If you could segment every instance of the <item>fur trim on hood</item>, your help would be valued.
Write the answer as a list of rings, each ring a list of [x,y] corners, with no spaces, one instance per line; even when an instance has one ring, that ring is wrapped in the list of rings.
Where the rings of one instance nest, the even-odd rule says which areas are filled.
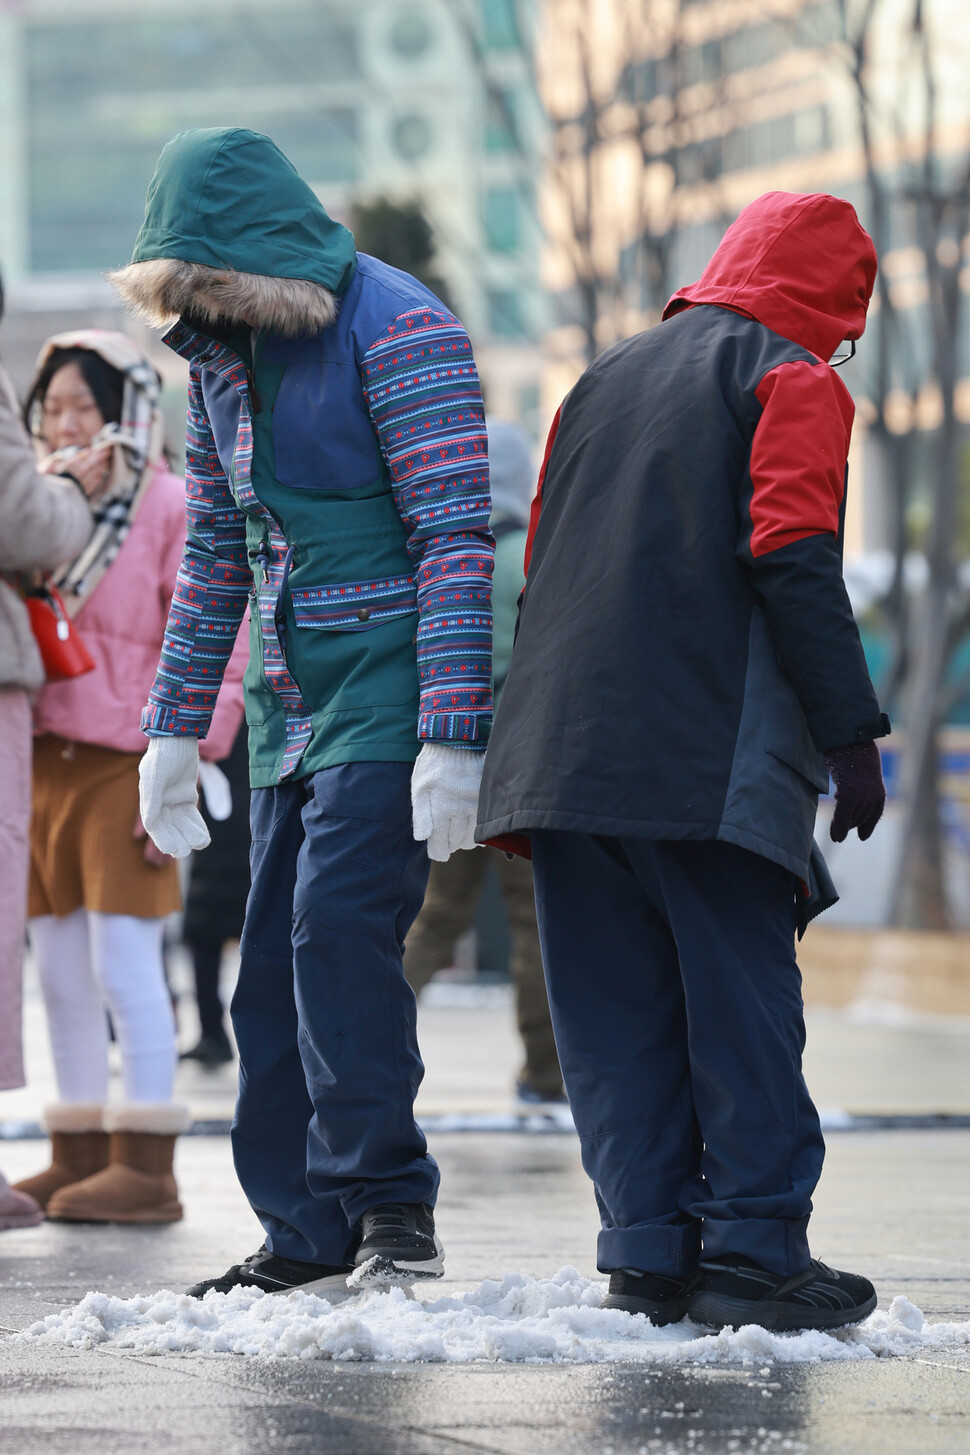
[[[220,319],[237,321],[287,337],[316,334],[335,321],[338,305],[334,294],[320,284],[300,279],[265,276],[165,258],[132,263],[106,275],[134,313],[155,327],[167,326],[183,315],[213,323]]]

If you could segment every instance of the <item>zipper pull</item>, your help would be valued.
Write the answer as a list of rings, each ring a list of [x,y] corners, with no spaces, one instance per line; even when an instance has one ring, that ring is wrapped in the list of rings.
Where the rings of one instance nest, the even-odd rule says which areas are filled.
[[[262,573],[262,579],[260,586],[266,585],[268,578],[268,569],[271,557],[267,544],[263,541],[260,545],[255,557],[256,564],[260,569]]]
[[[288,583],[291,569],[296,549],[294,545],[289,545],[286,551],[281,575],[279,591],[280,602],[282,602]]]

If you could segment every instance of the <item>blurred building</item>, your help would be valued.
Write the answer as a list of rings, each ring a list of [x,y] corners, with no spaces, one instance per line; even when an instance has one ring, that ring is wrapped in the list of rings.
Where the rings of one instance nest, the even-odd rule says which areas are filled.
[[[555,302],[554,326],[548,338],[542,414],[548,418],[593,352],[657,320],[669,294],[698,276],[728,223],[750,200],[769,190],[830,192],[849,199],[871,226],[858,92],[852,77],[865,16],[865,80],[875,162],[888,186],[889,202],[881,260],[897,305],[917,321],[911,347],[915,372],[926,370],[925,273],[902,172],[917,170],[925,153],[926,110],[919,42],[912,34],[914,0],[643,0],[546,0],[539,43],[541,92],[550,114],[553,158],[542,200],[548,239],[543,278]],[[926,0],[922,8],[936,91],[934,140],[941,178],[970,160],[970,9],[965,0]],[[883,467],[866,440],[878,325],[870,328],[855,361],[842,372],[859,406],[851,463],[847,548],[850,554],[888,546]],[[933,431],[939,420],[939,394],[916,378],[911,400],[889,399],[897,430]],[[957,388],[961,422],[970,424],[970,377]],[[970,376],[970,347],[962,348],[961,370]]]
[[[437,237],[441,273],[472,336],[493,410],[535,426],[539,379],[538,341],[544,326],[535,197],[543,125],[531,71],[533,0],[205,0],[0,0],[0,262],[8,282],[11,316],[4,340],[4,354],[22,380],[39,337],[80,320],[116,323],[118,315],[100,274],[127,259],[142,216],[145,191],[159,150],[172,135],[186,127],[241,125],[271,134],[335,215],[346,218],[354,201],[380,196],[421,201]],[[178,379],[178,366],[160,351],[159,361]]]

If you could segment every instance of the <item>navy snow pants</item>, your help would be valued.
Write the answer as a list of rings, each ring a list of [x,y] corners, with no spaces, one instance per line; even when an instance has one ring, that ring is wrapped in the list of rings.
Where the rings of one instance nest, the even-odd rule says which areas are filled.
[[[567,832],[530,830],[539,924],[555,1036],[586,1170],[594,1184],[602,1221],[597,1260],[601,1272],[625,1267],[677,1277],[694,1271],[703,1242],[704,1256],[743,1254],[779,1274],[791,1275],[809,1266],[807,1226],[825,1151],[819,1121],[801,1072],[804,1026],[800,976],[794,955],[795,881],[793,874],[753,853],[726,843],[609,838]]]
[[[409,763],[351,763],[252,794],[252,885],[241,944],[241,970],[231,1009],[240,1056],[239,1094],[232,1132],[234,1162],[241,1185],[264,1228],[271,1252],[297,1260],[336,1265],[351,1262],[361,1214],[385,1202],[434,1203],[440,1174],[413,1116],[413,1101],[424,1072],[416,1040],[416,1002],[403,974],[402,943],[422,904],[429,868],[426,846],[413,838]]]

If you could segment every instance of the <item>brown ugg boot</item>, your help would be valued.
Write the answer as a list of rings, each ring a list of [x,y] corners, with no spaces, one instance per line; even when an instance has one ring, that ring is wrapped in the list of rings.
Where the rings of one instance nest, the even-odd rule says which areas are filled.
[[[52,1141],[52,1158],[50,1166],[39,1174],[14,1184],[14,1190],[28,1194],[45,1210],[51,1197],[61,1189],[97,1173],[107,1166],[109,1157],[109,1137],[102,1124],[103,1108],[100,1104],[55,1104],[44,1109],[43,1123]]]
[[[173,1171],[175,1138],[191,1124],[187,1108],[170,1104],[126,1104],[104,1108],[104,1127],[110,1135],[110,1164],[103,1170],[54,1194],[47,1207],[47,1217],[54,1220],[152,1224],[179,1221],[183,1215]]]

